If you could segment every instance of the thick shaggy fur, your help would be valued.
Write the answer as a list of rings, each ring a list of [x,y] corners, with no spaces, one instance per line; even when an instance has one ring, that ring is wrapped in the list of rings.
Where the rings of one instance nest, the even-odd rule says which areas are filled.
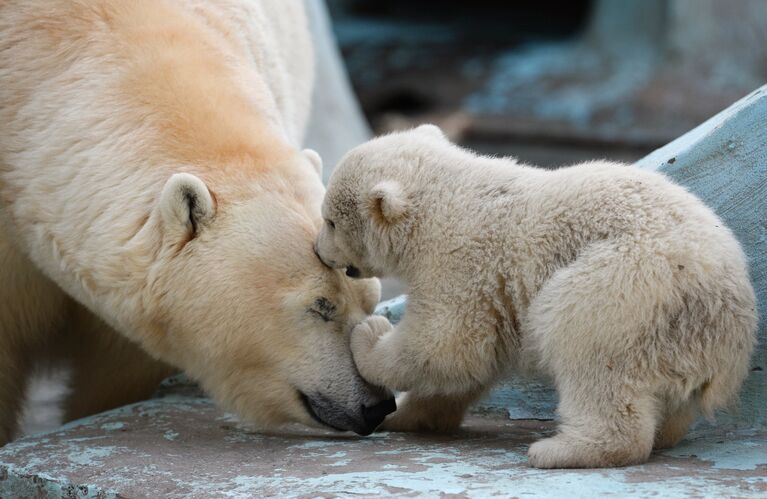
[[[485,391],[507,367],[528,365],[552,376],[559,392],[561,424],[556,435],[533,444],[528,452],[531,465],[543,468],[621,466],[645,461],[653,448],[676,445],[700,410],[708,415],[733,401],[746,374],[758,317],[743,252],[730,231],[699,199],[660,175],[609,162],[592,162],[550,171],[523,166],[510,159],[480,157],[449,143],[435,126],[424,126],[412,131],[381,137],[351,151],[333,173],[322,211],[327,221],[316,244],[320,257],[332,266],[356,266],[362,275],[395,275],[408,284],[408,307],[402,322],[393,328],[384,318],[371,318],[355,329],[352,339],[354,358],[365,379],[408,393],[385,425],[396,430],[449,429],[457,427],[468,404]]]
[[[321,221],[319,209],[324,190],[318,174],[322,166],[315,152],[298,150],[308,113],[312,83],[312,53],[301,2],[211,0],[7,0],[0,5],[0,283],[0,445],[12,437],[29,370],[48,355],[72,362],[74,384],[66,407],[70,419],[146,396],[166,373],[180,367],[199,380],[220,402],[252,421],[263,424],[297,421],[314,424],[299,395],[316,395],[351,418],[363,404],[377,403],[380,394],[362,381],[353,366],[346,333],[374,307],[379,291],[375,281],[356,283],[320,264],[311,248]]]

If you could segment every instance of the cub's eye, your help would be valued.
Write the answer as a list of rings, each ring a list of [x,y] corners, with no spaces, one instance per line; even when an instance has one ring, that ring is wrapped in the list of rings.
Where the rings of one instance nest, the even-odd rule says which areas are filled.
[[[334,320],[336,313],[336,307],[327,298],[321,297],[316,299],[312,306],[308,310],[309,313],[320,318],[325,322],[330,322]]]
[[[327,225],[332,229],[335,229],[335,225],[334,221],[327,219],[329,220],[326,220]]]

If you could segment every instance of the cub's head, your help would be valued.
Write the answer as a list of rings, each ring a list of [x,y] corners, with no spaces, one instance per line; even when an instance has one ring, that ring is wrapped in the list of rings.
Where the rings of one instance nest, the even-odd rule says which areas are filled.
[[[186,173],[176,174],[167,181],[156,208],[161,238],[160,256],[155,263],[148,299],[162,357],[185,370],[223,405],[245,419],[263,427],[289,422],[299,422],[368,434],[396,407],[390,393],[366,383],[356,370],[348,345],[351,328],[373,311],[381,293],[377,279],[355,281],[321,263],[312,249],[320,225],[319,206],[324,190],[316,171],[318,158],[314,153],[297,154],[272,177],[265,176],[251,186],[245,181],[233,188],[229,183],[225,192],[215,192],[203,178]]]
[[[417,205],[417,193],[421,163],[428,151],[442,149],[450,144],[438,127],[431,125],[423,125],[413,130],[392,134],[375,139],[353,149],[343,158],[332,174],[322,206],[323,225],[315,246],[319,258],[329,267],[346,269],[346,274],[354,278],[390,275],[396,265],[398,250],[407,238],[407,232],[412,226]]]

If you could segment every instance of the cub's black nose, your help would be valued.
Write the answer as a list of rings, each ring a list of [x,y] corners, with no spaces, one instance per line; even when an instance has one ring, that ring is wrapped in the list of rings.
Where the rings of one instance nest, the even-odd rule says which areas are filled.
[[[365,422],[366,428],[364,432],[360,433],[362,435],[369,435],[382,423],[386,416],[396,410],[396,403],[394,398],[389,398],[370,407],[363,406],[362,411],[363,418]]]
[[[353,266],[350,266],[346,268],[346,275],[352,278],[356,278],[360,277],[361,273],[359,269]]]

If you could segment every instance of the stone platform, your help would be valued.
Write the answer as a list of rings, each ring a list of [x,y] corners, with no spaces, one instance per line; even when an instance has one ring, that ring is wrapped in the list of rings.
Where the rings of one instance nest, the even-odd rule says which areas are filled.
[[[676,448],[654,454],[648,464],[621,469],[573,470],[538,470],[527,467],[526,451],[531,442],[554,431],[553,421],[511,420],[500,411],[471,414],[461,432],[450,435],[378,433],[368,437],[299,428],[268,434],[250,432],[188,385],[166,388],[157,398],[77,421],[49,433],[20,439],[0,450],[0,497],[170,497],[351,497],[412,496],[445,497],[534,496],[585,498],[603,494],[618,497],[767,497],[767,432],[750,429],[698,429]]]

